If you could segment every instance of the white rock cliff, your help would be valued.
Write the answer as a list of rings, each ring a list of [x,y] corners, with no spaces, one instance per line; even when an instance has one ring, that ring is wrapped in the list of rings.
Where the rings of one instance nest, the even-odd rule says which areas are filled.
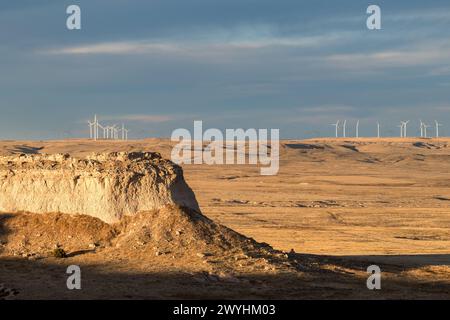
[[[45,155],[25,155],[5,157],[0,157],[0,211],[11,213],[24,211],[36,213],[58,212],[68,214],[84,214],[97,217],[108,223],[117,222],[123,215],[129,215],[161,208],[167,205],[179,205],[200,211],[199,206],[193,192],[184,180],[182,169],[170,161],[163,159],[156,153],[115,153],[95,154],[83,159],[72,158],[67,154]]]

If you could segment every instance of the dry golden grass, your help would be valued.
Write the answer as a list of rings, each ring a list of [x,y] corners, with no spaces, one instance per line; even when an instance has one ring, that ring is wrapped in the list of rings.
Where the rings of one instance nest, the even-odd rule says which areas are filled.
[[[255,272],[256,281],[267,282],[269,289],[255,292],[245,286],[240,290],[222,285],[212,291],[214,297],[325,298],[448,298],[450,277],[450,139],[389,138],[375,139],[369,138],[341,139],[312,139],[300,141],[282,141],[280,171],[277,176],[260,176],[258,167],[247,165],[224,165],[218,166],[184,165],[185,179],[195,192],[203,213],[215,221],[261,242],[265,242],[277,249],[305,254],[295,258],[312,268],[298,274],[301,281],[281,295],[270,290],[282,283],[295,283],[292,279],[268,272]],[[85,155],[92,152],[121,151],[156,151],[169,158],[172,143],[165,139],[147,139],[124,142],[95,142],[84,140],[56,141],[9,141],[0,143],[0,154],[27,152],[53,153],[66,152],[76,155]],[[379,264],[383,271],[383,289],[379,294],[365,289],[366,267],[373,262]],[[107,266],[102,272],[118,274],[142,271],[144,267],[128,256],[130,268]],[[184,296],[169,285],[166,291],[144,295],[141,291],[143,297],[202,297],[202,290]],[[102,257],[87,255],[74,258],[79,263],[102,263]],[[126,291],[126,277],[119,277],[119,282],[124,281],[119,287]],[[171,283],[183,275],[166,280]],[[199,270],[194,260],[192,266]],[[106,293],[103,297],[112,297]]]

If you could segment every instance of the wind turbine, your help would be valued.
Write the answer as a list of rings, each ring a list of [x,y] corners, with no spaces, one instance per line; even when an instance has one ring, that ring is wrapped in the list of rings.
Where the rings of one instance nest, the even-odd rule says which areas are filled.
[[[402,139],[403,135],[403,125],[402,123],[396,127],[399,127],[400,129],[400,136]]]
[[[93,133],[94,133],[93,127],[95,124],[95,122],[92,122],[88,121],[90,132],[90,139],[94,138],[93,137]]]
[[[427,138],[427,128],[431,127],[430,126],[424,123],[423,122],[424,137]]]
[[[109,139],[114,139],[114,126],[109,126]]]
[[[335,133],[337,139],[338,136],[338,130],[340,121],[339,120],[334,124],[330,124],[333,126],[335,126]]]
[[[344,120],[343,125],[343,137],[346,137],[346,124],[347,120]]]
[[[359,120],[357,120],[356,127],[356,138],[359,138]]]
[[[435,120],[436,136],[436,138],[439,138],[439,126],[442,126],[442,124],[441,124],[436,120]]]
[[[420,137],[423,137],[424,130],[423,126],[425,124],[421,121],[423,120],[420,120]]]
[[[107,127],[104,127],[100,124],[98,122],[98,127],[102,129],[103,131],[103,139],[106,139],[107,133],[107,128],[109,127],[105,126]]]
[[[128,134],[129,130],[128,129],[124,129],[125,133],[125,140],[128,140]]]
[[[114,126],[113,124],[112,129],[113,139],[118,139],[118,129],[115,124]]]
[[[107,130],[108,134],[107,135],[108,139],[115,139],[115,125],[113,126],[108,126],[108,132]]]
[[[94,118],[94,122],[92,122],[88,121],[88,122],[90,129],[90,138],[96,140],[98,139],[98,128],[99,124],[98,122],[97,115],[95,115]]]
[[[380,138],[380,124],[377,120],[377,137]]]
[[[95,124],[95,140],[98,140],[99,126],[99,124],[96,113],[95,116],[94,120]]]
[[[106,134],[105,139],[109,139],[109,128],[111,127],[107,126],[105,127],[106,131]]]
[[[401,123],[403,127],[404,133],[403,132],[403,137],[407,137],[407,124],[411,121],[407,120],[409,121],[401,121]]]

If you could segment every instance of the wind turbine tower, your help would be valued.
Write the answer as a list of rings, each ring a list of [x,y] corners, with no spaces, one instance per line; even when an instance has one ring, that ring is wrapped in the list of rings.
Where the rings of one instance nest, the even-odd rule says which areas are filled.
[[[407,121],[402,121],[401,123],[403,127],[403,137],[407,137],[407,126],[410,121],[409,120]]]
[[[115,124],[113,127],[113,139],[116,139],[117,141],[118,137],[118,131],[119,131],[117,127],[116,126]]]
[[[443,125],[441,124],[436,120],[435,120],[436,136],[436,138],[439,138],[439,127]]]
[[[340,121],[339,120],[334,124],[330,124],[333,126],[335,126],[335,134],[336,138],[338,137],[338,133],[339,125]]]
[[[94,130],[93,125],[94,127],[95,122],[92,122],[88,121],[90,132],[90,139],[94,138],[93,137]]]
[[[403,125],[402,123],[396,127],[399,127],[400,129],[400,136],[402,139],[403,135]]]
[[[98,140],[99,125],[97,117],[97,115],[94,116],[94,121],[92,122],[88,121],[88,122],[90,129],[90,139]]]
[[[357,120],[356,127],[356,138],[359,138],[359,120]]]
[[[103,127],[102,125],[98,124],[98,127],[102,129],[103,131],[103,139],[106,139],[107,127]]]
[[[110,139],[114,139],[113,134],[114,129],[113,126],[108,126],[108,138]]]
[[[431,127],[430,126],[424,123],[423,124],[424,137],[427,138],[427,128]]]
[[[344,120],[343,125],[343,137],[346,137],[346,124],[347,120]]]
[[[98,123],[97,117],[95,114],[94,119],[93,129],[94,133],[93,131],[93,136],[94,140],[97,140],[98,134],[98,129],[97,131]]]
[[[380,138],[380,124],[381,123],[377,122],[377,137]]]

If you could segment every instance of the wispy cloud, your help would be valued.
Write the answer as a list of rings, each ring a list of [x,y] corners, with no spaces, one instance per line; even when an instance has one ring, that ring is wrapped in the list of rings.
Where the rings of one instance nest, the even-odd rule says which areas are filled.
[[[199,41],[195,40],[187,41],[167,41],[163,42],[146,40],[132,41],[120,41],[97,43],[48,49],[39,51],[41,53],[59,55],[94,55],[99,54],[120,55],[169,53],[172,54],[201,54],[225,51],[242,50],[250,50],[274,47],[310,48],[321,47],[342,43],[348,35],[347,33],[331,33],[319,35],[292,37],[256,36],[248,38],[237,37],[239,38],[215,39]]]
[[[405,67],[425,65],[436,65],[448,62],[450,62],[450,44],[441,42],[439,43],[427,43],[396,49],[392,49],[369,53],[359,53],[337,54],[328,55],[325,59],[326,62],[338,67],[349,69],[368,69],[377,68],[400,67]]]
[[[115,42],[99,43],[76,46],[64,47],[42,51],[45,53],[58,55],[62,54],[71,55],[103,54],[115,54],[119,55],[124,54],[140,54],[151,53],[178,52],[182,51],[182,48],[175,44],[161,43],[152,43],[141,41],[123,41],[119,42]]]
[[[434,22],[443,21],[445,22],[450,21],[450,13],[447,8],[437,9],[433,9],[424,10],[416,11],[404,11],[400,13],[394,14],[387,14],[383,17],[394,22],[399,21],[411,21],[415,22],[422,21],[428,21]]]

